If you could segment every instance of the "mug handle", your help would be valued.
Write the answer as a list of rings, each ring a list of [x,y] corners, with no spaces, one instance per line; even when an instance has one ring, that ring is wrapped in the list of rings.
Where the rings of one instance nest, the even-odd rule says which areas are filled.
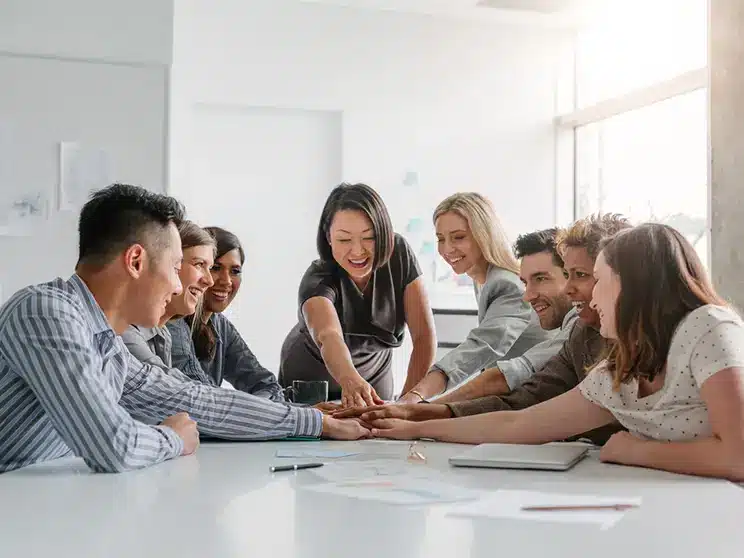
[[[294,386],[287,386],[287,387],[283,389],[283,393],[286,400],[294,403],[295,391],[293,387]]]

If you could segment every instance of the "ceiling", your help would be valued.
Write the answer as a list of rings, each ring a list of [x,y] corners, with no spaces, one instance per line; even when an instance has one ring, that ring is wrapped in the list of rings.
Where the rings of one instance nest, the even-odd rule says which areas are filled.
[[[327,4],[345,6],[354,8],[440,15],[486,21],[490,20],[511,23],[542,24],[549,26],[575,26],[591,11],[609,0],[299,0],[306,3]]]

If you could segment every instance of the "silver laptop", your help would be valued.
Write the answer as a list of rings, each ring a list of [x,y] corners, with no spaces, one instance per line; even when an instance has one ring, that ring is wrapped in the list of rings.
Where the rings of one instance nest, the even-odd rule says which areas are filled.
[[[492,444],[481,444],[450,458],[449,463],[454,466],[471,467],[525,469],[531,469],[565,471],[571,468],[587,454],[588,450],[587,446],[568,444],[523,445],[519,444]]]

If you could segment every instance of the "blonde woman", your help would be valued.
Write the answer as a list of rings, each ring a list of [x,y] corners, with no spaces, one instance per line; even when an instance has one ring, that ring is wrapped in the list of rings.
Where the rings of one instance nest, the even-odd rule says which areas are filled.
[[[511,251],[506,234],[490,202],[475,191],[453,194],[438,205],[433,216],[440,255],[457,274],[466,274],[472,278],[478,303],[478,326],[472,330],[464,341],[432,366],[425,377],[398,401],[404,403],[418,402],[441,393],[495,362],[519,356],[536,344],[546,339],[549,334],[541,328],[537,315],[523,299],[524,288],[520,280],[518,263]]]

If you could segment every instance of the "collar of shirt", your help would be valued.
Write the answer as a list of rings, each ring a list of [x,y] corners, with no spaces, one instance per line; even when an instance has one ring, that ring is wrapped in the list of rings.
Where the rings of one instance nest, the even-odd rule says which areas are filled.
[[[164,326],[163,328],[159,327],[145,328],[135,325],[133,326],[139,333],[145,341],[149,341],[153,339],[158,337],[165,338],[166,336]]]
[[[114,332],[105,315],[92,294],[88,287],[84,282],[77,274],[73,274],[67,282],[77,294],[83,303],[84,307],[87,312],[90,324],[95,334],[98,334],[109,331]]]

